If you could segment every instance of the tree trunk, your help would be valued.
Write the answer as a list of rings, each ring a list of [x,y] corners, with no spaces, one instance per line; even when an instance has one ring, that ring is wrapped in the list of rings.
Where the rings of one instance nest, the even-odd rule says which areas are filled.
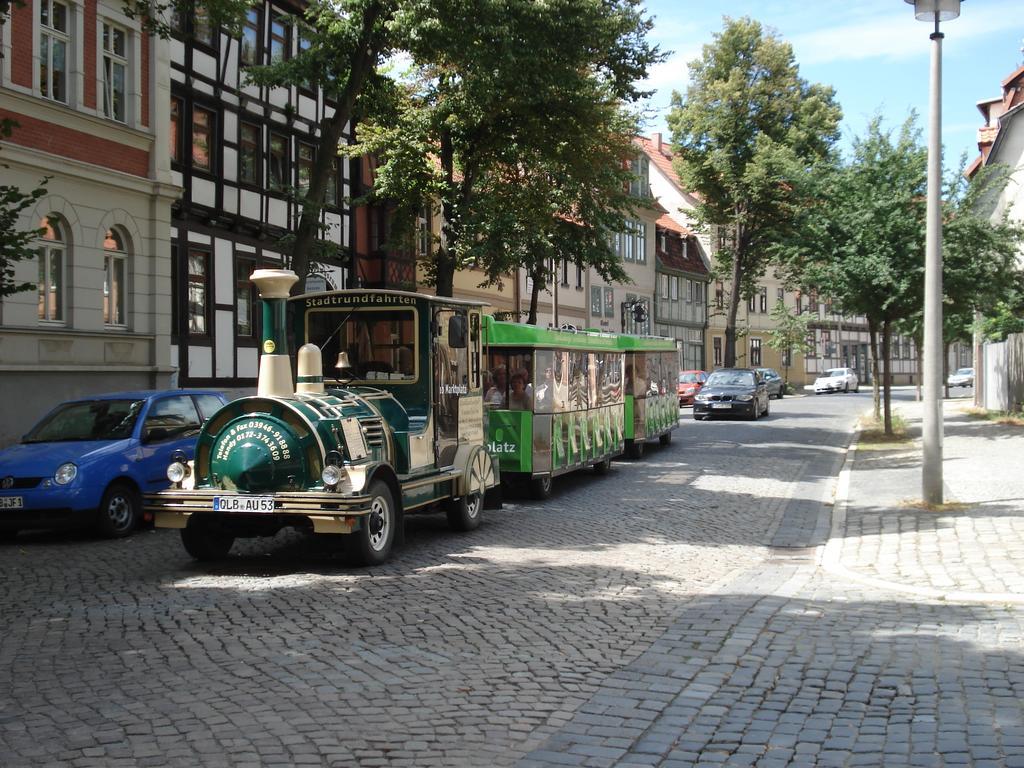
[[[310,177],[310,186],[302,205],[302,211],[291,253],[291,268],[301,279],[308,273],[311,253],[318,238],[320,227],[320,216],[323,206],[328,182],[333,181],[331,161],[337,158],[338,146],[342,132],[354,113],[355,104],[367,77],[375,66],[381,46],[380,36],[376,33],[376,28],[384,12],[383,4],[371,3],[364,12],[357,48],[350,73],[343,89],[337,98],[335,113],[321,122],[319,143]],[[296,292],[305,289],[301,280],[291,289]]]
[[[869,344],[871,355],[872,390],[873,394],[873,415],[875,422],[881,421],[881,382],[878,349],[878,330],[876,322],[869,318],[868,320],[869,338]]]
[[[539,269],[535,269],[531,274],[531,290],[529,314],[528,313],[527,324],[532,325],[537,325],[537,315],[541,282],[538,276]]]
[[[890,323],[887,318],[882,324],[882,360],[883,372],[882,376],[884,423],[884,434],[893,435],[891,406],[890,351],[891,332]]]
[[[435,287],[437,295],[451,297],[454,289],[455,260],[452,254],[452,246],[456,238],[454,230],[454,204],[450,194],[442,198],[439,246],[435,254]],[[450,131],[442,130],[440,139],[439,158],[445,181],[446,188],[451,191],[454,187],[454,149]]]
[[[736,240],[734,248],[729,304],[726,316],[724,361],[725,367],[735,367],[737,358],[736,345],[736,323],[741,291],[741,282],[742,272],[740,266],[740,233],[738,224],[736,230]]]

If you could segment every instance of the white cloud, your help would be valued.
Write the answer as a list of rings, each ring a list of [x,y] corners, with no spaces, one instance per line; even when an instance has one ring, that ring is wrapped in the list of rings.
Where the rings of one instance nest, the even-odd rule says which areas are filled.
[[[928,48],[927,44],[914,45],[909,42],[916,39],[927,40],[929,25],[915,20],[910,6],[869,18],[861,14],[844,24],[797,33],[789,37],[798,61],[809,64],[860,60],[878,58],[897,60],[926,55]],[[976,6],[966,5],[960,19],[943,24],[942,30],[959,43],[979,38],[1005,30],[1008,19],[1014,19],[1019,9],[1017,3],[1002,2]]]

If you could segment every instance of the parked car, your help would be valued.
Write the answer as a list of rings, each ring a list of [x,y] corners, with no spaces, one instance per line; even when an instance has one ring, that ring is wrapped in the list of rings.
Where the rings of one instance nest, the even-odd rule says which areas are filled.
[[[769,415],[769,400],[766,384],[753,368],[724,368],[712,372],[695,398],[693,416],[694,420],[703,420],[716,415],[742,415],[751,420],[756,420],[760,415]]]
[[[680,371],[678,379],[678,390],[679,406],[692,405],[696,395],[701,389],[708,376],[706,372],[699,370]]]
[[[838,392],[859,391],[859,379],[853,368],[841,367],[826,370],[821,376],[817,377],[814,383],[815,394]]]
[[[974,387],[974,371],[973,367],[958,368],[954,373],[949,375],[947,382],[948,387]]]
[[[109,538],[130,535],[142,518],[142,493],[168,488],[166,470],[175,454],[192,459],[200,425],[227,401],[220,392],[201,390],[167,390],[112,393],[66,401],[48,413],[15,445],[0,452],[0,535],[10,540],[19,530],[93,526]]]
[[[782,399],[784,395],[785,383],[781,375],[773,369],[761,367],[756,369],[764,380],[768,391],[769,398],[774,397],[778,399]]]

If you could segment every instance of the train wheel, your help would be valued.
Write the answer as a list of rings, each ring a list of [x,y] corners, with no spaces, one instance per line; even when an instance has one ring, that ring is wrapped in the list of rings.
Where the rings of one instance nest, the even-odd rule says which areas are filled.
[[[382,480],[375,480],[369,487],[370,505],[370,513],[363,518],[363,523],[360,529],[350,536],[350,551],[351,559],[354,564],[367,566],[381,564],[389,558],[394,538],[396,523],[395,504],[389,487]]]
[[[473,492],[465,495],[458,499],[448,501],[445,508],[448,524],[453,530],[462,531],[470,531],[479,527],[482,517],[483,497],[479,493]]]
[[[531,494],[534,499],[541,500],[549,498],[552,491],[552,479],[550,475],[545,475],[540,477],[532,478],[529,480]]]
[[[626,442],[626,454],[629,459],[638,460],[643,458],[645,447],[643,440],[635,440]]]
[[[199,561],[214,561],[226,557],[234,542],[235,536],[214,529],[198,520],[192,520],[180,533],[183,546],[190,556]]]
[[[672,432],[671,430],[659,436],[659,441],[662,446],[666,446],[672,443]]]
[[[594,463],[593,467],[596,474],[601,475],[607,474],[610,470],[613,458],[610,457]]]

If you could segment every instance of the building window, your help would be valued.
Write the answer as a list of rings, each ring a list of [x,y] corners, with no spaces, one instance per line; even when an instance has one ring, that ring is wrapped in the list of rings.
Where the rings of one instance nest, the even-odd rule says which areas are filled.
[[[561,268],[561,283],[562,287],[569,287],[569,283],[568,276],[569,273],[568,268],[568,259],[562,259]]]
[[[792,357],[790,348],[787,348],[782,351],[781,359],[781,363],[783,367],[787,368],[792,365]]]
[[[644,198],[649,197],[649,160],[645,154],[634,159],[631,164],[631,171],[634,177],[630,182],[630,194],[636,197]]]
[[[188,273],[187,277],[188,293],[188,331],[191,336],[206,336],[208,332],[209,260],[209,252],[197,249],[190,249],[188,253]]]
[[[576,284],[575,286],[577,290],[582,290],[583,286],[583,268],[581,263],[577,261],[576,266]]]
[[[126,42],[127,36],[125,30],[104,22],[102,26],[103,62],[103,108],[105,116],[121,122],[126,122],[126,81],[127,63]]]
[[[722,338],[717,336],[713,338],[713,363],[714,367],[720,367],[722,364]]]
[[[679,300],[680,296],[680,283],[682,279],[678,276],[672,276],[670,279],[670,298],[673,302]]]
[[[307,195],[309,191],[314,159],[314,150],[312,146],[304,143],[299,143],[298,148],[297,171],[297,184],[300,195]]]
[[[658,249],[662,252],[667,252],[667,232],[663,229],[657,230],[658,238]]]
[[[70,23],[68,8],[65,4],[54,0],[40,0],[40,91],[42,96],[64,103],[68,101],[67,86],[70,39],[69,27]]]
[[[201,5],[195,4],[193,7],[193,26],[194,40],[207,46],[213,47],[215,42],[216,31],[210,19],[207,9]]]
[[[63,306],[64,300],[66,238],[62,227],[57,219],[48,217],[40,225],[44,231],[39,245],[38,280],[37,286],[38,296],[38,318],[43,321],[60,322],[64,320]]]
[[[754,312],[756,308],[756,296],[752,295],[748,299],[748,313]]]
[[[107,231],[103,245],[104,249],[105,272],[103,294],[104,325],[122,327],[127,325],[125,304],[127,285],[126,281],[127,249],[125,245],[125,237],[116,228]]]
[[[269,60],[271,64],[283,61],[289,58],[290,52],[290,38],[289,34],[290,30],[283,17],[275,14],[271,17],[270,32],[270,41]]]
[[[724,286],[722,282],[718,281],[715,286],[715,306],[720,309],[722,309],[724,305]]]
[[[785,297],[785,293],[783,288],[777,288],[777,300],[784,303]]]
[[[242,122],[240,126],[239,143],[239,181],[241,182],[255,185],[259,183],[260,173],[260,127]]]
[[[212,170],[212,144],[214,116],[211,111],[197,107],[193,107],[192,132],[192,164],[195,169]]]
[[[256,305],[255,298],[255,288],[250,279],[252,273],[255,267],[255,260],[246,258],[236,258],[235,296],[236,310],[236,337],[253,338],[256,330],[254,309]]]
[[[288,181],[287,149],[289,140],[285,137],[277,134],[271,134],[270,139],[269,166],[269,185],[271,189],[278,190],[282,189]]]
[[[325,186],[324,199],[324,204],[329,206],[336,207],[338,199],[339,173],[339,160],[336,155],[331,161],[330,174]]]
[[[597,286],[591,286],[591,315],[597,317],[601,316],[602,312],[602,288]]]
[[[610,287],[604,287],[604,314],[606,318],[614,318],[615,314],[614,299],[614,290]]]
[[[646,236],[646,224],[638,221],[628,220],[625,224],[625,231],[615,235],[615,250],[624,262],[646,264],[645,240]]]
[[[761,351],[761,339],[757,338],[750,338],[750,366],[759,366],[762,364]]]
[[[246,11],[246,16],[243,23],[239,54],[240,63],[244,66],[250,66],[259,63],[260,55],[260,10],[256,8],[251,8]]]
[[[818,314],[818,301],[816,295],[812,294],[813,295],[809,296],[808,309],[811,313]]]
[[[660,298],[668,300],[669,296],[669,276],[666,274],[659,274],[658,276],[659,292]]]
[[[429,204],[421,209],[417,217],[417,258],[428,258],[431,252],[432,239],[431,220],[431,210]]]
[[[170,119],[169,142],[170,159],[175,162],[180,162],[181,158],[181,123],[182,103],[181,99],[172,97],[170,105]]]
[[[760,291],[760,313],[767,313],[768,309],[768,291],[766,287],[762,287]]]

